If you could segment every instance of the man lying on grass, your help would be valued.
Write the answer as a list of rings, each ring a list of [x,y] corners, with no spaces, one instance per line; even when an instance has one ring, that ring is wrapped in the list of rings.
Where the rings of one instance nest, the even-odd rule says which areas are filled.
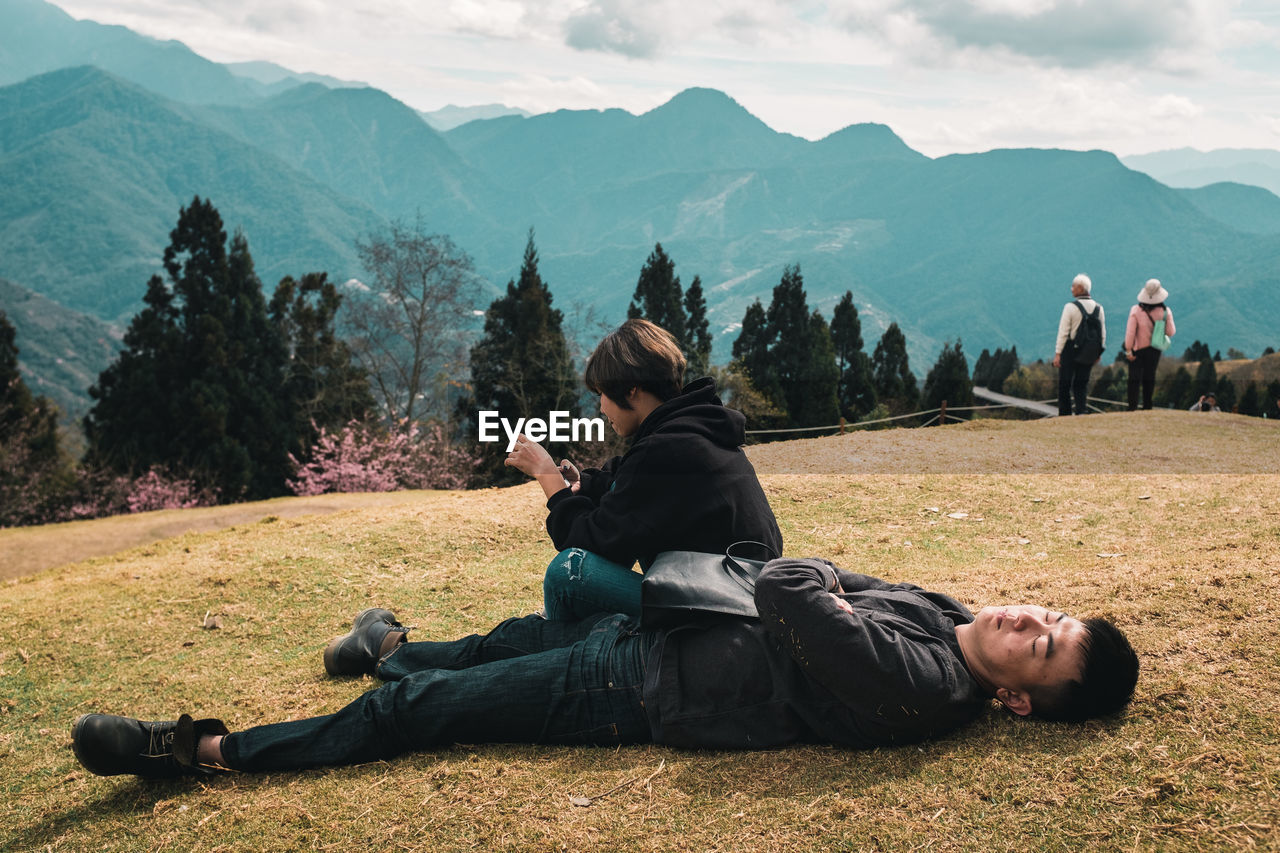
[[[993,698],[1016,714],[1073,722],[1118,711],[1129,702],[1138,676],[1138,659],[1124,635],[1105,619],[1083,621],[1033,605],[986,607],[976,615],[946,595],[838,569],[823,559],[781,559],[766,564],[754,591],[760,618],[711,617],[697,624],[661,631],[640,630],[626,616],[601,614],[576,622],[549,621],[537,615],[507,620],[488,633],[449,642],[405,642],[407,631],[387,609],[368,609],[357,616],[351,632],[332,641],[323,656],[331,675],[375,675],[385,682],[333,715],[253,727],[232,734],[216,719],[149,722],[101,714],[81,715],[72,728],[75,755],[88,770],[99,775],[131,774],[156,778],[234,771],[273,771],[368,762],[453,743],[618,744],[652,742],[679,747],[768,748],[799,742],[828,742],[857,748],[905,744],[947,733],[980,715]]]

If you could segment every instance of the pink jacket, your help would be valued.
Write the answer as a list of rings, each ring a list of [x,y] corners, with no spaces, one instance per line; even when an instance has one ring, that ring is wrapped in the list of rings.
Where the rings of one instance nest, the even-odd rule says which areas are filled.
[[[1165,307],[1158,307],[1148,312],[1140,303],[1132,307],[1128,316],[1125,337],[1125,351],[1133,352],[1150,346],[1154,323],[1163,317],[1166,317],[1166,334],[1172,337],[1176,330],[1171,310]]]

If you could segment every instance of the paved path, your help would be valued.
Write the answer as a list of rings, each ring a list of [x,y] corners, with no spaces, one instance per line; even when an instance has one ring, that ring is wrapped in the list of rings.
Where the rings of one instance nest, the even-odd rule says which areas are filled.
[[[975,397],[991,403],[1013,406],[1047,417],[1053,417],[1059,415],[1056,406],[1041,402],[1033,401],[997,393],[975,385],[972,390]]]

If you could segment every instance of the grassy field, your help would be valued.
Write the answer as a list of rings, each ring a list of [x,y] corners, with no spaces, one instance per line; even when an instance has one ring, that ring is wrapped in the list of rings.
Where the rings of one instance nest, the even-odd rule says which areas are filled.
[[[751,449],[793,555],[824,555],[849,568],[949,591],[972,605],[1030,600],[1079,615],[1112,616],[1130,633],[1144,664],[1135,702],[1123,718],[1079,726],[1027,723],[995,709],[959,734],[923,746],[858,752],[817,746],[753,753],[686,752],[654,746],[619,749],[459,746],[360,767],[162,783],[92,777],[78,766],[70,750],[69,726],[78,714],[98,710],[163,720],[183,711],[221,717],[233,728],[333,711],[375,683],[324,677],[319,650],[363,606],[391,605],[421,638],[452,638],[538,607],[542,569],[550,555],[537,486],[466,493],[414,493],[323,516],[271,514],[221,530],[183,535],[10,580],[0,590],[0,850],[760,850],[1200,850],[1280,848],[1280,632],[1280,429],[1273,421],[1152,411],[1040,422],[993,422],[770,445]],[[126,520],[94,521],[104,542]],[[204,630],[205,614],[221,618],[221,628]],[[38,530],[22,542],[41,548]],[[50,545],[65,534],[45,528]]]

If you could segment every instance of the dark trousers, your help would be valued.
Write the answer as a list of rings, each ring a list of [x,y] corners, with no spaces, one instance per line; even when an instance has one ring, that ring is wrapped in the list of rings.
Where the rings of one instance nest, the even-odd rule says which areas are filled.
[[[269,771],[361,763],[389,758],[401,753],[457,743],[535,743],[616,745],[651,741],[653,735],[641,700],[646,661],[657,635],[638,632],[634,623],[624,616],[598,614],[576,622],[549,621],[537,615],[507,620],[485,635],[473,635],[453,642],[410,642],[401,645],[379,665],[378,674],[387,683],[368,692],[335,714],[250,728],[224,737],[221,753],[229,767],[244,771]]]
[[[1156,371],[1162,352],[1154,347],[1145,347],[1134,352],[1135,360],[1129,363],[1128,386],[1128,410],[1132,411],[1137,408],[1140,388],[1142,397],[1142,409],[1152,410]]]
[[[1087,414],[1087,394],[1089,377],[1093,364],[1084,365],[1075,363],[1075,348],[1073,342],[1068,341],[1061,354],[1059,373],[1059,415],[1071,415],[1073,399],[1075,415]]]

